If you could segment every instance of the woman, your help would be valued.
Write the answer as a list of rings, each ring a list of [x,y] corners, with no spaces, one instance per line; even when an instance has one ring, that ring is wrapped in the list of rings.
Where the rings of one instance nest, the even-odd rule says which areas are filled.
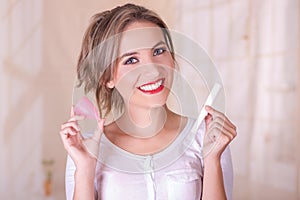
[[[99,128],[91,138],[83,139],[77,121],[83,118],[75,114],[72,107],[71,118],[62,125],[60,133],[65,148],[69,155],[67,166],[66,179],[67,199],[204,199],[230,199],[232,183],[232,173],[230,153],[226,147],[236,135],[236,128],[225,115],[208,106],[206,108],[208,114],[191,143],[187,147],[182,145],[189,134],[195,120],[175,114],[165,105],[172,85],[175,65],[175,59],[172,41],[167,27],[157,14],[145,8],[131,4],[127,4],[95,15],[85,34],[77,67],[79,86],[83,85],[86,92],[95,92],[101,119],[99,117],[98,124]],[[203,136],[211,133],[220,135],[214,148],[204,159],[201,153]],[[104,119],[107,115],[112,114],[115,109],[121,113],[119,117],[104,127]],[[179,149],[184,149],[176,159],[169,159]],[[97,162],[98,157],[102,157],[105,162]],[[118,163],[112,167],[111,163]]]

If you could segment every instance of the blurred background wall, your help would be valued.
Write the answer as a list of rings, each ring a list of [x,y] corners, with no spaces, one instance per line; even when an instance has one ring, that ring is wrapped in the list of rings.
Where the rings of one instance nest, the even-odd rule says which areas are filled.
[[[300,51],[299,0],[165,0],[137,1],[131,2],[143,5],[158,12],[171,28],[186,34],[204,47],[217,65],[223,79],[226,93],[226,113],[238,127],[238,136],[231,146],[235,172],[234,199],[252,200],[263,199],[300,199],[300,132],[299,128],[300,118],[300,70],[299,61]],[[95,13],[129,1],[119,0],[107,1],[37,0],[1,0],[0,9],[0,155],[0,199],[64,199],[64,171],[66,155],[58,134],[61,123],[68,119],[71,102],[76,60],[79,52],[82,37],[90,17]],[[52,171],[53,191],[50,197],[44,197],[44,185],[48,170]]]

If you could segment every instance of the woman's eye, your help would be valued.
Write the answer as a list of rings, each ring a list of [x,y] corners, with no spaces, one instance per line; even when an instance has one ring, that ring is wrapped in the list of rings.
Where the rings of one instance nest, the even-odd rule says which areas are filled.
[[[127,59],[124,64],[126,65],[133,64],[137,63],[138,61],[136,58],[132,57],[128,59]]]
[[[154,56],[159,55],[165,52],[167,50],[164,48],[159,48],[155,49],[153,54]]]

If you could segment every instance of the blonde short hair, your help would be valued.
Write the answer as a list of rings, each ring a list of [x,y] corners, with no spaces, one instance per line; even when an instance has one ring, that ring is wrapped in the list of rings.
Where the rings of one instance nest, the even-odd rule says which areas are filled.
[[[121,110],[123,105],[123,100],[117,90],[106,87],[106,83],[110,81],[115,73],[116,60],[119,48],[120,38],[115,36],[119,35],[125,29],[128,24],[138,21],[145,21],[153,23],[160,27],[162,31],[168,47],[174,60],[174,51],[172,41],[167,26],[161,18],[154,12],[141,6],[130,4],[124,4],[126,5],[115,7],[114,9],[95,14],[91,19],[91,21],[84,35],[77,65],[77,69],[78,87],[84,85],[84,89],[86,93],[91,91],[95,93],[98,106],[100,113],[100,117],[106,117],[111,112],[112,108],[116,108],[117,110]]]

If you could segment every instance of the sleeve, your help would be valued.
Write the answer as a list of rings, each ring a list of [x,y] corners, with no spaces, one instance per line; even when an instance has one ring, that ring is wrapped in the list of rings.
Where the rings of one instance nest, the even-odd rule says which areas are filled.
[[[76,169],[76,167],[73,161],[69,155],[67,158],[66,168],[65,177],[65,186],[66,196],[66,200],[72,200],[73,198],[75,185],[75,181],[74,177]]]
[[[229,145],[224,151],[221,156],[221,165],[223,177],[224,186],[226,194],[227,200],[232,200],[233,181],[233,168],[231,154]],[[197,133],[201,142],[201,148],[203,145],[204,138],[205,132],[205,122],[203,121],[200,125],[197,131]],[[203,166],[203,158],[201,158],[202,164]]]

